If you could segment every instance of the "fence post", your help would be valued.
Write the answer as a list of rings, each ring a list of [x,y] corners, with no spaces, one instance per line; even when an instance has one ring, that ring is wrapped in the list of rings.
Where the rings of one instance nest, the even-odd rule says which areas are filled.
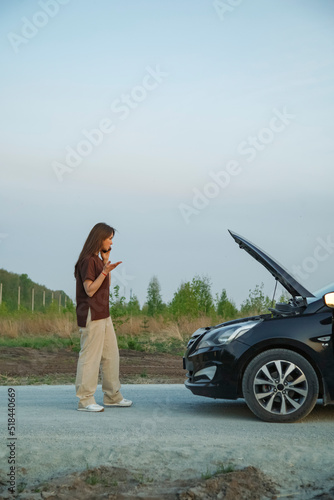
[[[43,292],[43,307],[45,307],[45,289]]]
[[[32,288],[32,313],[34,310],[34,288]]]
[[[20,285],[18,288],[18,311],[20,308]]]
[[[59,293],[59,311],[60,313],[61,305],[61,293]]]
[[[0,306],[2,303],[2,283],[0,283]]]
[[[52,292],[52,302],[53,304],[54,296],[54,292]]]

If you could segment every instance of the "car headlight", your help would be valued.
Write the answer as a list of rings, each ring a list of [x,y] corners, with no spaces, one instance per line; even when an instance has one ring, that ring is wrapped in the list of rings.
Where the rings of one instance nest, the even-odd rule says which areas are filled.
[[[235,324],[228,326],[224,326],[211,331],[200,341],[196,349],[196,350],[207,347],[225,345],[238,338],[244,334],[259,323],[261,320],[259,321],[249,321]]]

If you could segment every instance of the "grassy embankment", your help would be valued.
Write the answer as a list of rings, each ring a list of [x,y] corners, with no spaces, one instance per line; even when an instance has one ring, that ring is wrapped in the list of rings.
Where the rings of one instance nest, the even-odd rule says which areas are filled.
[[[80,335],[75,319],[72,314],[50,315],[35,313],[22,313],[0,317],[0,346],[15,347],[31,347],[36,349],[47,348],[67,347],[79,352],[79,343]],[[115,326],[120,349],[131,349],[148,352],[167,352],[175,354],[176,350],[180,355],[191,335],[197,328],[213,324],[212,318],[205,316],[194,319],[182,318],[178,321],[173,321],[162,317],[154,318],[140,316],[126,319],[123,323]],[[218,321],[224,321],[221,317]]]
[[[74,315],[70,313],[62,314],[48,314],[23,312],[0,316],[0,354],[3,347],[23,347],[54,352],[64,348],[71,351],[80,352],[80,336]],[[161,317],[156,318],[139,316],[126,319],[123,323],[115,325],[119,349],[132,350],[150,353],[165,353],[182,356],[188,340],[193,332],[198,328],[214,324],[212,318],[204,316],[200,318],[193,319],[181,318],[178,322]],[[0,373],[0,385],[8,385],[44,383],[48,384],[73,382],[74,378],[67,375],[55,375],[22,377],[8,376],[4,373]]]

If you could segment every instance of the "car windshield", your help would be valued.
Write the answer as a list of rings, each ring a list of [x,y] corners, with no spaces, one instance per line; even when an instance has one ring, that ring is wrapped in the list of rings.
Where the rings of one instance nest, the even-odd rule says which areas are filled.
[[[325,294],[330,292],[334,292],[334,283],[331,283],[320,289],[314,292],[313,291],[314,297],[312,298],[308,298],[308,302],[311,303],[315,301],[315,300],[319,300]]]

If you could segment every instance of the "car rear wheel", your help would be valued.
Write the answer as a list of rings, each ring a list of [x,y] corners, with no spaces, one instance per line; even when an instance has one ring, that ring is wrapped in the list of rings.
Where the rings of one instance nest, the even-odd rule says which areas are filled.
[[[256,416],[265,421],[283,423],[294,422],[303,418],[312,411],[318,397],[319,387],[317,375],[309,362],[302,356],[292,351],[285,349],[273,349],[261,353],[250,362],[245,371],[242,382],[243,395],[249,408]]]

